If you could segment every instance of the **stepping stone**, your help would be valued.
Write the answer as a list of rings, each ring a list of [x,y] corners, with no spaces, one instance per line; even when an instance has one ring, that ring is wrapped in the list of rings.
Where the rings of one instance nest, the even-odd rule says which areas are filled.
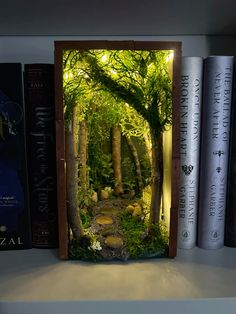
[[[112,217],[108,216],[103,215],[105,216],[100,216],[96,218],[96,222],[101,225],[108,225],[113,224],[113,220]]]
[[[112,214],[116,215],[119,211],[118,209],[110,207],[104,207],[106,208],[102,208],[98,211],[100,211],[100,213],[105,214]]]
[[[119,248],[123,246],[123,242],[122,238],[114,236],[108,236],[105,241],[105,243],[108,247],[113,248]]]
[[[100,233],[102,236],[107,237],[105,236],[109,236],[113,234],[114,234],[114,227],[110,226],[112,227],[107,226],[109,227],[103,227],[105,228],[101,230]]]

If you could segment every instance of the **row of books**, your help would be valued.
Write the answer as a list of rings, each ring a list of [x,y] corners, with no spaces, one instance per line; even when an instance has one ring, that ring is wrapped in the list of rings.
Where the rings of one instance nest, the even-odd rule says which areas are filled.
[[[190,249],[196,246],[206,249],[218,249],[225,245],[235,246],[236,240],[235,191],[236,160],[235,149],[235,130],[233,136],[234,117],[233,98],[234,58],[230,56],[210,56],[204,60],[200,57],[183,57],[182,62],[181,85],[180,124],[180,156],[181,163],[179,209],[178,232],[178,248]]]
[[[0,189],[0,250],[11,249],[24,249],[33,247],[50,248],[58,246],[57,210],[56,201],[56,177],[55,148],[54,81],[54,64],[26,64],[23,71],[21,63],[0,63]]]
[[[205,59],[198,57],[182,57],[180,121],[180,153],[181,159],[178,234],[178,247],[188,249],[198,246],[207,249],[212,249],[227,245],[236,246],[236,216],[234,208],[236,193],[236,142],[236,123],[232,123],[236,112],[232,105],[233,76],[234,58],[229,56],[213,56]],[[23,71],[20,63],[0,63],[0,216],[0,249],[18,249],[35,247],[50,248],[58,246],[58,219],[56,195],[55,122],[54,109],[54,64],[26,64]]]

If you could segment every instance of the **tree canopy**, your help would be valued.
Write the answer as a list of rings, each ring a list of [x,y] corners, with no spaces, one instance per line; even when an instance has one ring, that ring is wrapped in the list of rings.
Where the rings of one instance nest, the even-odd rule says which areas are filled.
[[[64,86],[65,116],[66,122],[70,117],[71,108],[79,102],[81,109],[81,115],[88,109],[88,103],[97,97],[103,98],[103,102],[107,99],[117,106],[121,103],[127,104],[143,117],[156,132],[161,133],[171,124],[172,109],[171,79],[168,72],[168,57],[171,51],[114,50],[93,50],[83,51],[72,50],[64,52]],[[124,112],[124,105],[122,108]]]
[[[65,120],[67,127],[73,119],[76,106],[77,121],[86,121],[86,125],[90,126],[90,134],[92,139],[94,120],[99,121],[96,132],[106,138],[110,129],[114,130],[119,128],[129,141],[131,136],[147,138],[147,134],[150,139],[152,172],[151,176],[152,194],[150,209],[150,220],[152,224],[159,220],[161,203],[163,179],[163,152],[162,133],[171,125],[172,119],[172,78],[169,72],[170,55],[173,51],[163,50],[69,50],[64,52],[63,59],[64,112]],[[115,183],[117,176],[114,170],[122,167],[117,162],[117,168],[113,164]],[[116,142],[113,138],[112,143]]]

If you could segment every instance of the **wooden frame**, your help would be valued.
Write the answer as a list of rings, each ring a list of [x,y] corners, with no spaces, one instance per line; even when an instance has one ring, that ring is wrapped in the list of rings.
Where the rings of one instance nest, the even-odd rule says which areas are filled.
[[[179,145],[179,112],[180,90],[180,73],[181,51],[181,42],[137,41],[55,41],[55,90],[56,112],[56,147],[57,155],[56,159],[57,165],[57,178],[59,225],[59,255],[61,259],[68,259],[67,217],[66,206],[65,159],[65,139],[64,122],[63,99],[63,76],[62,64],[63,50],[68,49],[85,50],[89,49],[126,50],[174,50],[173,73],[173,77],[172,90],[173,94],[172,103],[172,169],[171,192],[170,226],[169,239],[169,245],[168,256],[172,258],[176,256],[177,248],[177,230],[178,208],[179,182],[179,170],[180,164]]]

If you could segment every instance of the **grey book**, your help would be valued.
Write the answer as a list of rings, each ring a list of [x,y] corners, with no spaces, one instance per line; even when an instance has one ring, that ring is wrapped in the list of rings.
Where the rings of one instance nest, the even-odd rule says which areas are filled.
[[[203,69],[203,58],[199,57],[182,57],[181,78],[181,92],[180,115],[180,185],[179,204],[178,227],[178,248],[190,249],[196,246],[197,228],[198,191],[199,175],[200,138],[201,124],[202,89]]]
[[[229,147],[230,123],[232,92],[233,64],[234,58],[231,56],[210,56],[205,60],[204,71],[203,107],[201,155],[200,186],[199,213],[198,246],[205,249],[214,249],[221,248],[224,244],[224,231],[227,184],[228,161]]]
[[[232,109],[231,112],[231,131],[230,135],[229,154],[228,180],[227,193],[225,225],[225,238],[224,245],[232,247],[236,247],[236,81],[234,78],[233,83]],[[236,66],[234,63],[234,76],[236,73]]]

